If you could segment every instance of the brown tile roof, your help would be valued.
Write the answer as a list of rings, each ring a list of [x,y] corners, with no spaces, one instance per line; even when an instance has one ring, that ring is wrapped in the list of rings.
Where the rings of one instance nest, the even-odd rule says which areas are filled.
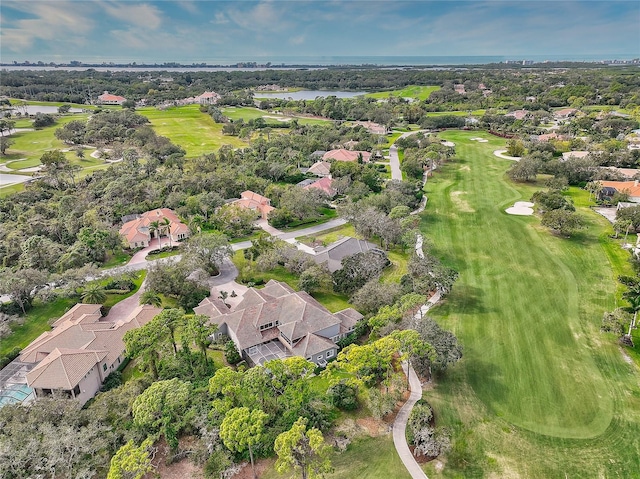
[[[101,315],[92,311],[99,311],[100,305],[78,304],[54,323],[54,329],[42,334],[21,352],[20,361],[28,363],[44,362],[43,367],[60,368],[67,364],[65,356],[71,352],[98,353],[109,364],[113,364],[119,356],[123,354],[125,347],[122,338],[127,331],[145,325],[161,312],[161,309],[148,305],[142,305],[135,308],[127,318],[114,322],[102,320]],[[63,383],[53,388],[68,389]],[[56,356],[49,359],[52,353],[57,350]],[[53,364],[54,359],[59,362]],[[89,356],[85,355],[83,361]],[[37,366],[33,371],[39,370]],[[88,372],[89,368],[82,375]]]
[[[107,351],[89,351],[69,349],[62,349],[56,348],[42,361],[27,374],[27,382],[31,388],[41,388],[71,390],[79,383],[94,366],[104,360],[107,355]]]
[[[237,340],[237,346],[239,350],[244,350],[250,347],[261,344],[275,337],[271,328],[260,332],[260,326],[272,325],[273,329],[280,332],[293,342],[300,340],[310,334],[314,335],[318,332],[346,321],[347,329],[352,326],[354,320],[362,318],[361,314],[352,309],[344,310],[335,315],[331,313],[315,299],[305,292],[296,292],[284,283],[271,279],[263,289],[249,288],[245,293],[242,300],[233,312],[223,314],[213,311],[212,321],[219,325],[225,324]],[[204,300],[201,304],[203,313],[206,314],[208,302]],[[313,339],[314,344],[319,344],[318,340]],[[288,348],[293,350],[291,346],[287,344]]]
[[[325,161],[318,161],[309,168],[308,173],[310,173],[319,176],[327,176],[330,174],[330,170],[331,164]]]
[[[344,149],[335,149],[330,151],[329,151],[322,156],[323,160],[330,160],[341,161],[354,162],[358,160],[358,156],[361,154],[364,162],[370,162],[371,153],[366,151],[352,151]]]
[[[336,347],[335,343],[328,339],[308,332],[292,349],[293,353],[304,358],[310,357],[318,353],[320,353]]]

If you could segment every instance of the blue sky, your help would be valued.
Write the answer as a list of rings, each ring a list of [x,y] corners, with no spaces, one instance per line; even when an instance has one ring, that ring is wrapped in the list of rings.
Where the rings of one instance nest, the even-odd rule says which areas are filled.
[[[291,56],[399,56],[500,55],[522,59],[530,55],[597,55],[624,54],[640,57],[640,1],[499,0],[481,1],[403,1],[325,0],[215,1],[209,0],[159,1],[3,0],[0,4],[0,52],[2,62],[23,61],[67,62],[71,60],[103,62],[213,62],[222,58],[245,60]]]

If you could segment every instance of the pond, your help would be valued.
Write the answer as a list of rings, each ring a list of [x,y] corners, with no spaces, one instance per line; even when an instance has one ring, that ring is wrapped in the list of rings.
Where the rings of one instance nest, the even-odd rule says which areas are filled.
[[[23,115],[27,114],[30,115],[36,115],[37,113],[50,114],[58,114],[58,107],[54,106],[28,105],[23,105],[19,106],[15,105],[12,110],[12,114],[14,115],[19,112]],[[72,113],[80,113],[84,110],[77,108],[71,108],[69,111]]]
[[[365,94],[365,92],[332,91],[306,90],[300,90],[302,91],[282,92],[266,92],[258,91],[254,92],[254,98],[262,98],[291,99],[294,100],[313,100],[317,97],[322,97],[335,96],[338,98],[351,98]]]

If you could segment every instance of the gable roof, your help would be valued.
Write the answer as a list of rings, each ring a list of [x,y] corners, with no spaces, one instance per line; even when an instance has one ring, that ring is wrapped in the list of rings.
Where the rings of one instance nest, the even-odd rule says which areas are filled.
[[[322,156],[323,160],[330,160],[341,161],[354,162],[358,160],[358,156],[361,155],[364,162],[369,162],[372,153],[365,151],[359,151],[357,150],[353,151],[341,148],[328,151]]]
[[[27,382],[31,388],[41,388],[71,390],[79,383],[94,366],[104,360],[107,355],[107,351],[88,351],[56,348],[42,361],[27,374]]]
[[[121,96],[110,94],[109,93],[105,91],[103,94],[98,96],[98,100],[102,101],[103,102],[107,101],[116,102],[123,102],[127,99]]]

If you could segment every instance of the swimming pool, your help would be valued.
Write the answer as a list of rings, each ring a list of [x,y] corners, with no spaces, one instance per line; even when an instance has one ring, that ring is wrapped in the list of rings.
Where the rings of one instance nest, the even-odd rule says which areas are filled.
[[[33,389],[32,389],[25,384],[10,384],[0,389],[0,407],[8,404],[25,402],[35,398]]]

